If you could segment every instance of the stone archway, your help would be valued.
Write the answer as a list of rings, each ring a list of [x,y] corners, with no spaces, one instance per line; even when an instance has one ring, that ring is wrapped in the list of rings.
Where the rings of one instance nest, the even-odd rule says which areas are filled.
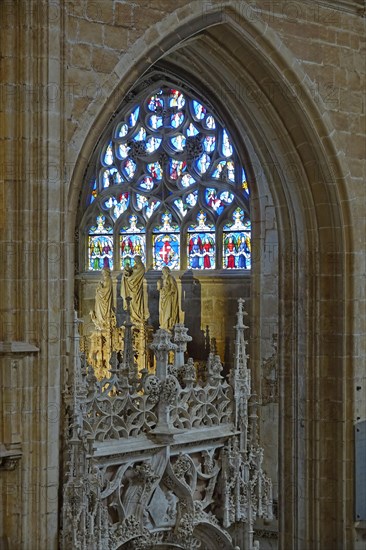
[[[141,50],[136,58],[125,61],[116,70],[119,79],[109,100],[109,109],[113,109],[148,66],[160,58],[173,69],[179,63],[193,79],[209,88],[208,78],[214,69],[219,74],[219,86],[241,84],[244,90],[252,90],[251,101],[240,104],[228,96],[224,99],[231,108],[238,132],[245,143],[244,155],[255,149],[261,165],[251,167],[258,188],[254,198],[258,205],[258,231],[264,206],[261,194],[260,170],[264,174],[270,188],[276,212],[279,242],[278,284],[279,308],[279,354],[281,370],[280,435],[280,542],[282,547],[307,548],[310,543],[316,548],[326,544],[341,547],[346,535],[342,502],[352,490],[349,482],[343,481],[343,464],[346,459],[351,460],[351,451],[346,445],[352,427],[346,416],[345,406],[334,411],[334,403],[352,402],[346,369],[343,335],[345,286],[347,270],[344,260],[346,249],[344,223],[347,213],[341,205],[345,170],[336,154],[336,145],[329,136],[331,132],[320,103],[316,106],[306,87],[306,76],[283,45],[279,48],[276,36],[261,22],[236,12],[235,7],[216,10],[210,7],[203,19],[201,2],[194,2],[184,11],[177,10],[178,20],[167,16],[159,45],[153,42],[153,30],[146,34],[146,45],[136,44]],[[84,116],[88,122],[78,136],[81,154],[74,174],[71,201],[74,216],[80,180],[95,139],[110,113],[100,105],[101,113],[92,133],[86,138],[91,122],[96,119],[91,111]],[[260,295],[261,267],[260,261],[254,274],[253,295]],[[254,308],[254,318],[259,323],[263,307],[259,300]],[[279,85],[280,93],[268,93],[273,83]],[[211,86],[212,97],[219,102],[218,92]],[[319,484],[319,479],[330,480],[332,484]],[[177,50],[177,35],[183,40]],[[254,356],[260,359],[260,350],[254,350]],[[328,393],[321,394],[326,384]],[[195,34],[196,38],[183,43]],[[333,509],[330,520],[329,505]]]

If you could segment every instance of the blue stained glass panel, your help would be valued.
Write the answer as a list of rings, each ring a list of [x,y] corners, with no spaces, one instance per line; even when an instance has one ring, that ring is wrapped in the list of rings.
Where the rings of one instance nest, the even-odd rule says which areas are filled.
[[[173,147],[175,150],[180,152],[183,151],[186,143],[186,139],[183,134],[179,134],[170,140]]]
[[[179,269],[180,246],[179,241],[179,235],[172,233],[164,233],[166,234],[153,235],[153,265],[154,269],[161,269],[165,266],[167,266],[171,269]]]
[[[136,134],[134,135],[133,140],[136,141],[144,141],[146,138],[146,132],[145,128],[141,126]]]
[[[107,147],[105,152],[104,154],[103,161],[105,165],[110,166],[113,164],[113,154],[112,143],[110,143]]]
[[[128,126],[126,123],[122,123],[117,130],[117,137],[125,137],[127,134],[129,130]]]
[[[198,134],[199,132],[199,131],[191,122],[186,131],[188,137],[192,137]]]
[[[152,178],[148,176],[144,176],[146,177],[143,177],[139,184],[139,187],[143,188],[141,189],[149,190],[153,189],[154,186],[154,182]]]
[[[149,101],[148,102],[148,106],[149,110],[154,112],[163,109],[164,104],[163,99],[161,96],[161,91],[158,92],[158,93],[150,97]]]
[[[148,219],[149,218],[150,218],[153,213],[158,207],[160,205],[160,201],[153,199],[154,200],[150,200],[149,204],[146,207],[145,213]]]
[[[230,157],[233,153],[233,148],[227,132],[224,128],[223,133],[222,150],[222,154],[226,157]]]
[[[98,182],[94,181],[90,198],[90,204],[95,200],[98,195],[98,192],[97,183]]]
[[[187,173],[183,175],[180,182],[183,187],[186,188],[196,183],[196,180],[189,174]]]
[[[215,269],[215,237],[214,233],[202,232],[197,233],[190,233],[187,250],[188,262],[188,267],[192,269]]]
[[[210,156],[205,153],[197,160],[196,164],[198,171],[202,174],[206,173],[210,165],[211,161],[211,160]]]
[[[132,111],[128,119],[128,124],[130,128],[134,127],[136,125],[139,113],[140,108],[138,107]]]
[[[127,192],[121,194],[117,197],[109,197],[104,203],[104,207],[111,210],[111,213],[114,219],[116,219],[124,212],[125,212],[129,204],[129,193]]]
[[[178,107],[176,108],[181,109],[183,108],[185,104],[185,100],[184,96],[180,91],[175,89],[171,89],[170,91],[169,106],[172,107]]]
[[[235,175],[234,162],[230,160],[226,161],[220,161],[216,166],[212,174],[212,177],[222,180],[229,180],[233,182],[235,182]]]
[[[216,140],[215,136],[206,136],[203,141],[203,146],[206,153],[210,153],[214,151],[216,144]]]
[[[112,185],[122,183],[122,179],[120,174],[117,169],[113,167],[113,168],[105,170],[104,171],[102,177],[102,182],[103,188],[107,188],[111,186]]]
[[[120,144],[118,148],[118,154],[119,158],[123,159],[127,158],[128,154],[129,154],[130,148],[127,144]]]
[[[101,270],[104,268],[113,269],[113,237],[108,235],[89,235],[88,250],[88,270],[94,271],[97,270]]]
[[[209,129],[215,129],[216,127],[216,123],[214,118],[212,115],[208,115],[204,123],[205,127]]]
[[[136,193],[136,206],[137,210],[141,210],[148,205],[148,198],[144,195],[143,195]]]
[[[177,112],[172,114],[170,119],[171,123],[171,125],[173,128],[177,128],[183,123],[184,119],[184,114],[181,112]]]
[[[223,235],[223,268],[228,269],[251,269],[251,239],[250,232],[246,232],[232,231]]]
[[[136,164],[132,159],[128,158],[122,163],[122,168],[128,179],[132,179],[134,177],[136,169]]]
[[[148,138],[145,145],[147,153],[151,154],[152,153],[158,149],[160,145],[162,140],[159,138],[157,138],[152,136]]]
[[[186,168],[186,162],[184,161],[179,161],[175,159],[170,159],[169,168],[169,177],[173,180],[179,179],[177,178],[182,175]]]
[[[128,266],[133,267],[135,261],[134,257],[140,255],[144,264],[146,261],[146,239],[145,234],[127,234],[123,235],[120,235],[120,245],[121,269]]]
[[[163,118],[154,114],[155,115],[150,115],[152,116],[148,118],[148,124],[151,129],[155,130],[163,126]]]
[[[147,164],[147,169],[148,171],[154,179],[159,180],[163,179],[162,178],[162,168],[159,162],[153,162],[155,163],[151,163]]]
[[[205,117],[206,111],[206,109],[202,104],[195,100],[193,100],[192,103],[193,111],[193,115],[197,120],[201,120]]]

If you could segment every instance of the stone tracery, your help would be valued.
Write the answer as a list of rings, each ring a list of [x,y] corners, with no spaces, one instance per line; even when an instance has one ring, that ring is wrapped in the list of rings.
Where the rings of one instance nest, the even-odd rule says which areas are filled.
[[[243,302],[240,298],[237,316],[235,365],[227,382],[221,374],[222,364],[218,355],[210,354],[206,367],[206,379],[199,382],[193,363],[182,361],[188,337],[182,325],[176,325],[173,337],[164,329],[158,329],[151,346],[156,356],[156,373],[150,375],[146,370],[138,374],[133,359],[131,330],[125,330],[124,359],[120,363],[113,354],[109,377],[98,382],[93,374],[93,370],[77,350],[78,337],[75,338],[75,370],[73,383],[66,395],[68,410],[66,480],[64,487],[63,528],[63,548],[75,547],[81,550],[131,548],[141,549],[174,547],[187,550],[208,548],[233,550],[238,546],[245,550],[252,550],[257,547],[253,537],[253,527],[256,517],[272,518],[272,483],[262,469],[263,450],[258,444],[248,411],[252,394],[250,371],[247,364]],[[173,349],[176,363],[168,368],[168,356]]]

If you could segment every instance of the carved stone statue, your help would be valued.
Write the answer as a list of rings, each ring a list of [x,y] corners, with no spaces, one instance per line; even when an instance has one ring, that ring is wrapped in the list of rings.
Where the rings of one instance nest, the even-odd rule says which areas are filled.
[[[124,309],[127,310],[127,303],[126,298],[131,297],[130,308],[130,314],[132,323],[137,324],[143,324],[149,317],[149,313],[144,294],[144,289],[143,285],[145,272],[145,268],[140,255],[135,255],[135,264],[132,268],[128,267],[125,267],[121,283],[121,293],[124,303]]]
[[[175,324],[179,322],[179,310],[178,289],[176,281],[170,271],[169,267],[164,266],[162,270],[162,277],[158,282],[158,289],[160,293],[159,306],[159,320],[160,328],[167,330],[172,330]]]
[[[103,330],[108,329],[115,324],[115,316],[112,308],[113,304],[113,285],[110,271],[107,267],[102,270],[102,278],[97,287],[95,298],[95,309],[90,312],[91,319],[98,330]]]

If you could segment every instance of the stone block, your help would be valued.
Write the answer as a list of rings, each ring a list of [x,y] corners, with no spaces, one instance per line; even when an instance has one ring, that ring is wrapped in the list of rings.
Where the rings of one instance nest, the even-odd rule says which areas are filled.
[[[118,2],[115,4],[114,19],[114,25],[120,27],[131,28],[133,25],[133,19],[134,9],[133,5],[129,2]]]
[[[123,28],[119,27],[115,27],[108,25],[104,25],[104,45],[108,48],[116,50],[120,52],[126,50],[128,43],[128,32]]]
[[[92,67],[97,71],[101,73],[111,73],[113,70],[120,57],[113,52],[104,48],[98,48],[94,47],[92,53]]]
[[[71,54],[71,64],[76,67],[79,67],[83,69],[91,69],[91,46],[86,44],[82,44],[74,44],[70,46]]]
[[[91,20],[109,24],[113,23],[114,15],[114,3],[110,0],[87,0],[85,8],[85,17]]]
[[[78,38],[79,42],[86,43],[93,45],[103,45],[103,24],[93,22],[83,19],[79,21],[79,29]]]

